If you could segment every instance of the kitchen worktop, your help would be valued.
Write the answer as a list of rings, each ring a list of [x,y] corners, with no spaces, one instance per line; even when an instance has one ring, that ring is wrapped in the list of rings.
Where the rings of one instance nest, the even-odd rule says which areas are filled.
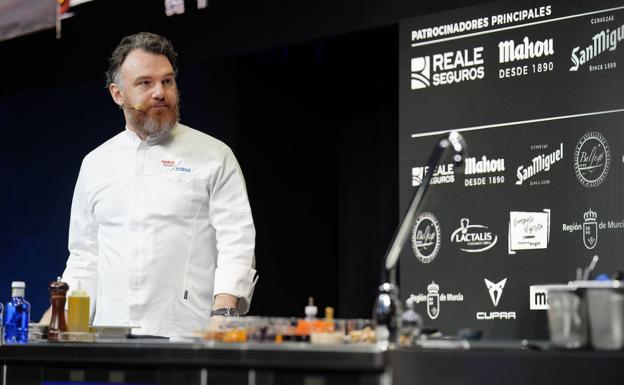
[[[567,384],[619,384],[624,376],[624,352],[580,350],[554,350],[545,345],[531,345],[525,348],[519,343],[479,343],[467,350],[462,347],[429,349],[407,348],[385,351],[374,345],[315,345],[304,343],[225,343],[210,341],[176,341],[140,339],[131,339],[92,343],[61,343],[41,342],[24,345],[0,345],[0,362],[4,367],[4,374],[1,384],[55,384],[108,383],[165,385],[172,384],[246,384],[250,385],[309,384],[327,385],[338,384],[368,385],[439,384],[523,384],[540,385]]]

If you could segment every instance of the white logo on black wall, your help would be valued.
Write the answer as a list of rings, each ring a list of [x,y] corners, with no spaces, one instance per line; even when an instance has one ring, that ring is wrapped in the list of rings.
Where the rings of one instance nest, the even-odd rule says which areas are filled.
[[[483,47],[473,47],[475,48],[447,52],[412,58],[411,61],[411,84],[410,89],[415,90],[435,86],[460,83],[466,81],[470,81],[485,78],[485,73],[483,51]]]
[[[459,245],[461,251],[472,253],[483,252],[493,247],[497,241],[497,235],[492,233],[487,226],[473,224],[471,226],[469,218],[462,218],[460,221],[460,227],[453,232],[451,236],[451,242]]]
[[[408,306],[413,306],[422,303],[426,303],[427,309],[427,314],[431,320],[438,318],[440,313],[441,303],[448,302],[463,302],[464,298],[462,293],[441,293],[439,285],[432,281],[427,287],[427,294],[411,294],[407,300]]]
[[[598,221],[598,213],[590,208],[590,209],[583,214],[583,223],[574,222],[568,224],[564,223],[562,226],[562,230],[567,233],[573,233],[579,231],[581,232],[583,244],[587,250],[595,249],[599,239],[599,232],[605,230],[619,230],[624,228],[624,220],[616,220]]]
[[[531,285],[529,293],[530,297],[529,300],[530,306],[530,310],[548,310],[550,306],[548,300],[548,290],[541,286]]]
[[[433,261],[437,255],[439,251],[441,243],[441,229],[437,219],[431,212],[425,212],[419,215],[412,230],[412,247],[415,255],[418,260],[424,263],[429,263]]]
[[[524,166],[525,165],[518,166],[516,174],[517,178],[516,185],[521,185],[527,180],[531,179],[529,184],[532,186],[537,185],[543,185],[550,184],[550,179],[544,179],[540,180],[532,179],[537,175],[545,172],[549,172],[552,166],[563,159],[564,155],[563,148],[563,144],[561,141],[559,148],[549,153],[543,153],[533,158],[531,164]]]
[[[570,67],[569,71],[577,71],[582,67],[597,57],[609,51],[613,52],[617,49],[618,45],[624,38],[624,24],[614,30],[606,29],[597,33],[591,38],[591,42],[583,48],[577,46],[572,50],[571,57],[572,66]],[[615,62],[604,65],[598,65],[593,68],[589,71],[615,68]]]
[[[429,87],[431,84],[430,77],[431,79],[430,56],[426,56],[424,57],[419,57],[411,59],[411,88],[412,90],[424,88]]]
[[[454,165],[451,162],[450,164],[442,165],[437,166],[433,174],[429,184],[433,185],[438,184],[445,184],[454,183],[455,179]],[[425,176],[429,169],[429,166],[421,166],[417,167],[412,167],[412,186],[420,186]]]
[[[471,187],[495,184],[500,184],[504,183],[505,179],[504,173],[505,169],[505,162],[504,158],[489,159],[485,154],[481,158],[473,157],[469,157],[465,159],[464,175],[465,174],[464,186]]]
[[[519,43],[513,40],[500,41],[498,45],[499,49],[499,63],[503,64],[510,63],[514,65],[501,68],[498,71],[498,78],[510,78],[551,71],[554,69],[554,62],[543,60],[539,61],[535,60],[532,64],[523,64],[526,60],[538,59],[554,55],[554,39],[550,38],[542,40],[534,41],[525,36]]]
[[[593,249],[596,245],[598,241],[598,231],[597,214],[590,209],[584,213],[583,234],[583,243],[587,249]]]
[[[601,134],[597,132],[589,132],[582,136],[575,147],[574,160],[574,167],[577,178],[582,185],[592,188],[600,185],[605,179],[609,171],[611,159],[609,147],[606,138]]]
[[[544,209],[543,212],[524,212],[514,211],[510,212],[509,230],[508,239],[508,254],[516,254],[516,251],[523,250],[545,249],[548,247],[550,231],[550,209]]]
[[[487,279],[484,279],[485,284],[491,300],[494,307],[497,307],[501,299],[506,282],[508,278],[505,278],[500,281],[496,283],[491,281]],[[480,311],[476,313],[476,318],[479,320],[496,320],[498,319],[503,320],[516,319],[516,312],[512,311]]]
[[[502,41],[498,43],[499,51],[499,63],[505,63],[517,61],[522,61],[535,58],[539,58],[543,56],[549,56],[554,54],[554,43],[552,38],[534,42],[530,41],[529,37],[525,37],[520,43],[517,43],[513,40]]]

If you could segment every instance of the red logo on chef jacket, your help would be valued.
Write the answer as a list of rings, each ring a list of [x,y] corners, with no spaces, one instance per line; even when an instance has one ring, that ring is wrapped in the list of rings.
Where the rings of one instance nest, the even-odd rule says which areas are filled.
[[[70,0],[58,0],[59,12],[61,14],[65,13],[69,10],[70,4]]]
[[[161,160],[161,164],[162,166],[167,168],[171,168],[175,166],[175,161],[171,160]]]

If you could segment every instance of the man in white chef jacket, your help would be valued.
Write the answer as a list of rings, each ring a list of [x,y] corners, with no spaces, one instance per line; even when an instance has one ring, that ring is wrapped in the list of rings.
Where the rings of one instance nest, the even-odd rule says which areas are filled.
[[[74,289],[79,281],[92,297],[91,316],[94,325],[137,326],[136,334],[170,336],[188,334],[205,327],[211,315],[229,316],[248,312],[256,275],[254,264],[255,230],[243,176],[234,155],[228,146],[214,138],[179,123],[179,96],[176,81],[176,54],[168,39],[149,33],[139,33],[122,39],[110,58],[107,82],[113,100],[123,111],[126,123],[125,129],[87,155],[83,160],[73,196],[69,234],[69,257],[62,279]]]

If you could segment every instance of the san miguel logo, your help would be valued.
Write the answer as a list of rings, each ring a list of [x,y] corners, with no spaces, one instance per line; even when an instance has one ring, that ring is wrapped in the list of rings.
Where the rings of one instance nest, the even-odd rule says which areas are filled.
[[[548,154],[541,154],[533,158],[531,164],[526,166],[521,165],[517,169],[516,175],[517,177],[516,185],[522,185],[523,182],[533,177],[537,174],[550,171],[551,166],[564,158],[563,146],[562,141],[558,149]]]
[[[438,220],[432,213],[424,212],[417,219],[412,231],[412,245],[415,256],[420,261],[424,263],[430,263],[437,255],[439,251],[441,243],[441,229]]]
[[[472,224],[474,225],[469,224],[470,220],[467,218],[462,218],[460,221],[460,227],[453,232],[451,236],[451,242],[460,245],[460,250],[471,253],[482,252],[491,248],[497,243],[497,236],[490,231],[487,226]]]
[[[599,186],[605,179],[608,173],[610,166],[610,150],[606,138],[601,134],[597,132],[590,132],[582,136],[575,148],[574,159],[574,167],[577,178],[582,185],[593,188]]]
[[[590,44],[583,48],[578,46],[573,49],[571,55],[572,66],[570,67],[569,71],[578,71],[580,67],[602,54],[608,51],[615,51],[618,45],[624,38],[624,25],[623,25],[614,30],[607,29],[599,32],[592,37]]]
[[[584,222],[582,227],[583,237],[583,243],[587,249],[592,249],[596,246],[598,239],[598,231],[597,214],[590,209],[584,213]]]

